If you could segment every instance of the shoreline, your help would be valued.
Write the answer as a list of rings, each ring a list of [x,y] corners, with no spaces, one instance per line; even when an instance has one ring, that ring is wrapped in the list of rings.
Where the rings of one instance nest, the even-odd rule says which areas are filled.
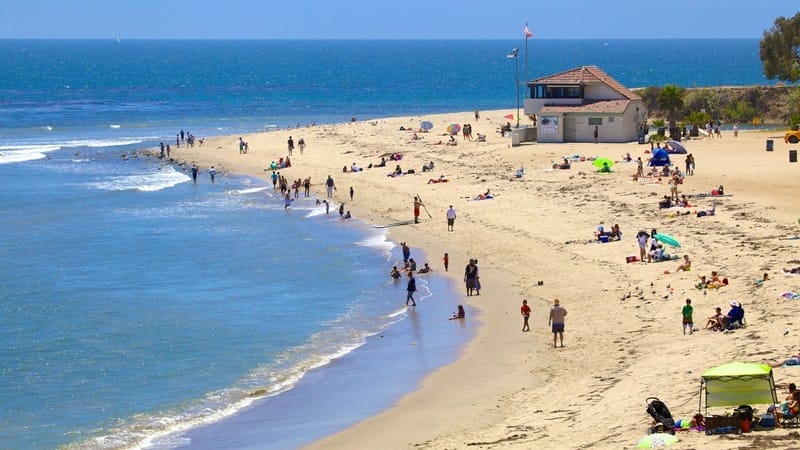
[[[769,310],[776,308],[775,290],[800,287],[795,279],[754,290],[752,280],[764,270],[775,274],[789,258],[785,251],[798,249],[794,241],[778,241],[778,236],[794,233],[792,167],[786,163],[780,131],[742,132],[738,138],[694,140],[686,142],[698,159],[698,174],[688,178],[682,192],[706,192],[722,182],[736,197],[723,200],[717,216],[709,219],[662,217],[654,204],[667,188],[663,185],[643,186],[629,182],[635,167],[619,164],[609,177],[597,174],[588,163],[576,163],[571,171],[548,171],[549,162],[572,153],[617,158],[629,151],[636,158],[648,147],[635,144],[531,144],[513,148],[493,130],[503,120],[501,111],[488,111],[476,122],[471,112],[382,119],[369,123],[343,124],[250,135],[251,154],[237,156],[235,137],[208,138],[204,148],[174,151],[181,159],[262,178],[269,161],[284,156],[285,141],[288,134],[307,140],[306,156],[294,152],[288,179],[310,176],[316,189],[329,173],[336,179],[340,199],[353,184],[357,200],[346,206],[355,216],[375,225],[409,219],[412,197],[421,193],[434,219],[423,219],[421,224],[389,229],[390,238],[423,248],[431,258],[447,250],[451,259],[452,278],[460,283],[458,272],[471,256],[479,259],[483,289],[481,296],[464,299],[468,309],[478,308],[483,322],[456,362],[434,372],[389,410],[308,446],[312,448],[351,448],[423,446],[427,448],[464,448],[471,443],[482,442],[508,446],[554,448],[570,437],[577,449],[603,438],[604,446],[629,447],[643,434],[649,420],[644,412],[644,398],[656,394],[667,402],[677,418],[696,410],[696,380],[704,368],[736,358],[753,361],[782,357],[792,350],[790,343],[780,339],[789,310],[773,322],[761,323]],[[744,301],[761,334],[700,335],[688,354],[674,320],[683,294],[697,300],[696,317],[704,317],[711,304],[738,297]],[[704,236],[688,248],[697,270],[686,274],[663,275],[665,265],[624,265],[624,256],[636,253],[633,237],[638,228],[686,229],[677,237]],[[343,174],[340,167],[356,162],[364,168],[384,152],[403,152],[402,166],[418,168],[430,159],[436,162],[436,171],[397,178],[384,176],[390,168]],[[431,145],[448,122],[473,123],[474,131],[489,135],[486,143],[461,142],[455,147]],[[546,327],[546,311],[557,296],[568,311],[565,349],[550,349],[551,335]],[[697,274],[722,269],[733,281],[727,292],[698,297],[691,289]],[[621,223],[625,238],[619,243],[584,245],[599,220]],[[600,429],[606,421],[609,407],[618,412],[620,428],[596,436],[574,437],[573,422],[581,423],[581,429]],[[433,120],[435,127],[422,141],[413,141],[399,126],[416,128],[420,120]],[[519,302],[526,297],[533,310],[530,333],[520,333]],[[684,436],[687,443],[731,449],[742,442],[706,441],[704,436]],[[449,203],[458,211],[454,234],[447,232],[443,215]],[[493,201],[467,201],[488,187],[499,194]],[[759,247],[773,249],[766,254],[738,241],[754,233]],[[778,139],[777,152],[764,153],[763,139]],[[424,180],[443,174],[451,179],[447,184],[426,184]],[[643,300],[624,300],[625,292],[642,289]],[[683,369],[665,373],[657,368],[666,360]],[[526,166],[527,174],[519,181],[510,176],[518,165]],[[740,345],[754,340],[761,347],[757,353]],[[674,289],[674,299],[661,300],[664,289]],[[660,352],[644,352],[648,346],[659,346]],[[776,370],[777,382],[789,375]],[[784,259],[770,263],[772,253]]]

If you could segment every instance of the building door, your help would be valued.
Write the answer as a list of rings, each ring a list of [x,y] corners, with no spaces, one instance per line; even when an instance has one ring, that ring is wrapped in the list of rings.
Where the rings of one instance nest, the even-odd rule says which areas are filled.
[[[563,142],[577,142],[577,126],[575,117],[565,116],[563,119]]]

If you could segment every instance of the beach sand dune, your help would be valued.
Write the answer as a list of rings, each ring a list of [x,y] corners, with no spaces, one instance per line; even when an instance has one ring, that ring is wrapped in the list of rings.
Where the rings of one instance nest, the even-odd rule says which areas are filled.
[[[797,198],[800,164],[790,164],[781,131],[726,132],[721,139],[690,140],[684,143],[696,158],[696,175],[687,177],[678,190],[691,196],[688,216],[659,211],[656,202],[670,191],[666,181],[642,183],[631,180],[637,165],[618,161],[611,174],[602,174],[588,161],[575,161],[569,170],[552,170],[552,164],[571,154],[620,160],[626,153],[646,159],[649,145],[589,143],[511,145],[496,129],[505,121],[502,111],[484,111],[477,122],[471,112],[387,119],[268,132],[244,136],[251,151],[239,155],[238,136],[209,138],[203,147],[174,149],[172,155],[185,162],[268,179],[270,162],[287,156],[287,138],[306,140],[304,155],[294,150],[291,167],[280,171],[290,180],[311,176],[314,194],[324,198],[323,181],[331,174],[338,188],[334,198],[356,217],[380,226],[412,219],[412,198],[419,194],[433,218],[423,210],[420,224],[389,228],[391,238],[425,250],[434,269],[442,266],[437,256],[450,252],[452,276],[460,281],[468,258],[478,258],[483,289],[480,296],[464,297],[471,319],[481,321],[480,331],[457,362],[434,373],[388,411],[308,447],[321,449],[384,448],[633,448],[650,423],[645,399],[653,395],[665,401],[676,418],[689,418],[698,411],[699,376],[708,367],[732,361],[763,362],[798,353],[800,303],[779,298],[784,291],[800,291],[800,278],[781,272],[799,257],[800,240],[787,239],[799,234]],[[675,273],[679,261],[646,264],[625,262],[627,256],[638,255],[635,233],[654,228],[679,240],[683,247],[668,252],[692,257],[692,271]],[[686,298],[693,299],[695,327],[701,327],[717,305],[725,311],[732,300],[743,303],[748,327],[727,334],[700,331],[691,336],[682,336],[680,312]],[[731,439],[697,433],[683,434],[677,448],[738,448],[744,446],[791,447],[794,443],[783,429]],[[564,348],[553,349],[546,316],[555,297],[568,310]],[[448,123],[472,123],[473,134],[487,134],[486,142],[468,142],[458,136],[456,146],[439,144]],[[607,229],[618,223],[624,234],[621,241],[602,244],[593,240],[593,232],[601,221]],[[709,275],[714,270],[730,280],[728,287],[703,291],[694,288],[699,275]],[[531,333],[522,333],[519,307],[524,297],[532,307]],[[797,369],[776,368],[776,382],[799,381]],[[382,168],[366,168],[390,153],[402,153],[403,158]],[[458,211],[454,232],[447,232],[445,212],[450,204]],[[413,140],[413,132],[424,119],[432,122],[435,128]],[[708,193],[722,184],[728,196],[715,199],[694,195]],[[698,218],[694,212],[711,208],[716,200],[716,215]],[[397,177],[386,176],[397,166],[416,173]],[[490,200],[472,200],[489,189],[496,196]],[[775,139],[775,152],[765,152],[765,139]],[[353,163],[365,169],[359,173],[341,172]],[[444,175],[449,182],[428,184],[428,180]],[[434,171],[422,172],[422,165],[434,161]],[[527,170],[522,178],[513,177],[520,165]],[[765,272],[770,276],[760,287],[755,283]],[[673,160],[683,169],[683,154]],[[348,192],[351,185],[356,193],[351,203]]]

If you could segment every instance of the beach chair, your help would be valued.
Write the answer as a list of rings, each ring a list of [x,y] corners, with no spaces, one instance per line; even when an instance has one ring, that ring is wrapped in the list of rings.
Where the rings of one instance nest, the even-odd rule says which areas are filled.
[[[790,414],[787,410],[783,410],[783,416],[780,421],[780,425],[784,428],[791,428],[800,427],[800,414]]]

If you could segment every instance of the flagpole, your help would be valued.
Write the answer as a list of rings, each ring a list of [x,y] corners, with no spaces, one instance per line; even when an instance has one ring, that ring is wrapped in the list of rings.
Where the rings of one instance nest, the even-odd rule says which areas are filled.
[[[526,33],[524,38],[525,40],[525,65],[524,76],[525,74],[524,80],[526,84],[529,80],[528,75],[528,37],[527,33],[528,29],[528,24],[526,21],[525,25],[525,29]]]

